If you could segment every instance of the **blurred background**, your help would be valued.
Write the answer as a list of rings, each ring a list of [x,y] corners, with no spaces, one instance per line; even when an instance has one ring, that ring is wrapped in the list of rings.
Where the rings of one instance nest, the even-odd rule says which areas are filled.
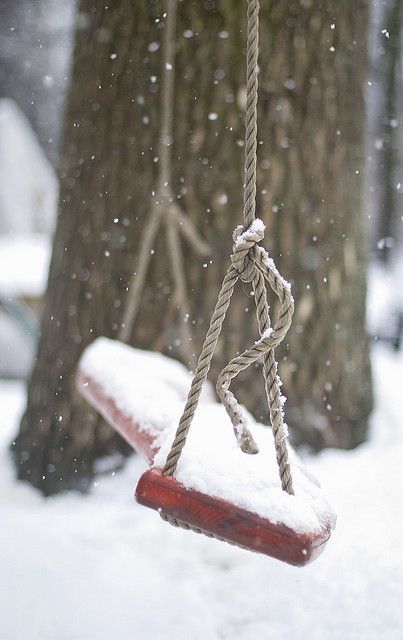
[[[401,464],[403,295],[402,1],[391,0],[262,2],[261,29],[257,214],[267,223],[265,245],[292,286],[296,302],[295,323],[279,356],[292,442],[310,461],[326,479],[333,500],[346,519],[333,552],[320,569],[300,581],[287,568],[273,569],[276,584],[268,584],[257,559],[173,532],[160,533],[147,517],[138,515],[134,534],[132,506],[126,493],[140,467],[133,459],[114,483],[114,475],[130,451],[74,392],[73,377],[82,350],[98,335],[119,338],[143,230],[154,200],[159,163],[161,48],[166,6],[163,1],[102,3],[97,0],[2,0],[0,7],[0,404],[3,410],[4,505],[12,534],[3,534],[9,560],[4,560],[4,590],[13,589],[24,571],[21,599],[27,604],[42,566],[44,594],[31,638],[106,638],[115,631],[114,616],[119,616],[118,638],[134,629],[139,638],[166,637],[173,632],[178,611],[174,595],[183,597],[206,621],[204,630],[188,615],[178,636],[213,638],[400,638],[403,621],[396,608],[403,577],[397,537],[396,491],[386,497],[385,475]],[[200,346],[230,252],[232,229],[241,221],[244,107],[244,2],[178,2],[172,186],[175,197],[211,248],[211,256],[197,256],[185,242],[183,248],[195,355]],[[169,254],[163,238],[157,240],[138,318],[126,341],[193,364],[178,337],[183,321],[167,266]],[[213,374],[256,337],[252,314],[241,291],[236,295],[225,338],[219,346]],[[97,598],[100,584],[112,597],[108,614],[101,613],[93,603],[72,623],[69,608],[59,605],[44,623],[55,584],[66,579],[62,592],[71,607],[84,605],[72,596],[75,570],[86,575]],[[250,372],[241,377],[239,394],[258,420],[267,421],[261,390]],[[196,561],[176,567],[180,585],[160,610],[165,622],[150,621],[169,588],[168,575],[177,559],[174,536]],[[23,510],[39,518],[33,535],[39,550],[37,565],[17,550],[31,530]],[[72,562],[49,567],[63,553],[56,540],[60,526],[70,532]],[[111,587],[113,568],[102,564],[101,576],[93,571],[109,544],[123,573]],[[298,605],[291,623],[285,605],[290,583],[292,599],[309,590],[313,601]],[[20,624],[9,614],[1,640],[20,639]],[[228,598],[230,577],[249,588],[249,596]],[[70,489],[91,490],[91,497],[63,495],[57,504],[43,499]],[[167,546],[169,557],[157,566],[150,540]],[[349,493],[359,472],[371,484],[353,499]],[[141,603],[132,611],[121,604],[128,592]],[[99,535],[100,509],[107,509],[107,534]],[[380,579],[389,580],[391,592],[380,596]],[[337,567],[349,587],[332,582]],[[386,543],[379,542],[380,522],[386,523]],[[373,612],[380,597],[389,615]],[[306,612],[323,611],[314,624]],[[133,556],[132,539],[145,553]],[[266,612],[265,588],[273,602]],[[98,541],[99,555],[92,550],[90,539]],[[150,565],[159,576],[150,580]]]
[[[1,101],[0,109],[1,143],[0,214],[1,270],[1,376],[27,378],[31,369],[41,305],[40,300],[44,293],[58,203],[61,142],[68,87],[71,73],[75,23],[80,17],[75,1],[29,1],[1,2],[0,79]],[[365,122],[365,172],[363,213],[370,256],[370,276],[376,278],[379,270],[387,269],[387,280],[398,275],[402,240],[401,191],[402,133],[399,124],[402,108],[400,3],[396,2],[372,2],[368,27],[368,75],[365,88],[366,112],[361,115]],[[397,340],[401,321],[396,308],[390,303],[379,305],[386,318],[375,318],[380,308],[366,319],[372,338]],[[383,274],[378,277],[385,281]]]
[[[1,34],[1,63],[0,67],[1,99],[0,107],[1,181],[0,227],[2,272],[1,291],[1,375],[5,377],[27,378],[32,365],[40,318],[40,302],[45,290],[58,203],[59,187],[57,175],[64,105],[70,72],[73,37],[75,2],[3,2],[0,8]]]

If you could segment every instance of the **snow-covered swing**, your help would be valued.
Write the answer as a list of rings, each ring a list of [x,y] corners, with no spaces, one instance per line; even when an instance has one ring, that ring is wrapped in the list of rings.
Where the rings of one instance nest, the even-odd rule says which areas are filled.
[[[220,539],[244,548],[262,553],[294,565],[304,565],[320,554],[328,540],[335,522],[335,515],[323,496],[317,482],[299,465],[294,453],[288,450],[282,398],[273,349],[282,341],[290,327],[294,306],[289,284],[283,279],[259,242],[263,239],[264,225],[255,215],[256,176],[259,0],[247,0],[247,87],[245,159],[244,224],[235,230],[231,266],[224,278],[176,433],[173,424],[174,410],[156,425],[150,405],[166,402],[167,407],[183,401],[184,372],[178,370],[179,364],[160,359],[154,364],[155,355],[133,349],[115,341],[99,339],[83,353],[77,377],[77,385],[80,392],[106,419],[152,466],[140,477],[135,494],[138,502],[158,511],[163,519],[174,525]],[[213,398],[202,399],[191,433],[191,426],[235,285],[238,280],[251,284],[255,298],[259,338],[251,347],[232,360],[218,376],[216,390],[231,420],[236,439],[230,437],[228,429],[220,429],[223,408]],[[163,101],[164,107],[161,140],[162,161],[158,193],[166,203],[166,210],[174,206],[170,190],[170,152],[174,56],[173,51],[176,9],[176,0],[169,0],[164,39]],[[272,430],[255,423],[238,403],[229,388],[232,379],[258,359],[262,360]],[[164,210],[161,206],[145,231],[136,283],[123,326],[127,329],[133,322],[147,267],[147,259]],[[181,259],[178,243],[172,235],[172,228],[181,228],[196,250],[203,251],[205,246],[180,212],[176,208],[166,212],[168,238],[178,250],[177,260]],[[279,314],[273,326],[270,321],[266,287],[266,281],[279,299]],[[183,312],[185,300],[183,283],[178,282],[177,291]],[[270,475],[270,461],[278,465],[280,482]],[[158,377],[164,379],[158,387]]]

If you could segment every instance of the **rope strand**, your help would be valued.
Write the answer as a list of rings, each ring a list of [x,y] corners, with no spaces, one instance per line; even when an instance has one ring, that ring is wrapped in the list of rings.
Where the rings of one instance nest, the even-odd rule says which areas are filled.
[[[256,200],[256,180],[257,130],[258,73],[259,33],[259,0],[248,0],[247,9],[247,60],[246,83],[246,105],[245,128],[245,170],[244,193],[244,231],[250,226],[255,218]]]
[[[193,364],[192,337],[189,320],[189,306],[181,242],[181,235],[185,238],[195,253],[201,256],[210,255],[210,248],[199,235],[194,225],[181,209],[175,199],[172,189],[172,152],[175,63],[175,41],[177,0],[167,0],[167,10],[164,31],[162,59],[161,106],[162,119],[158,151],[159,171],[155,202],[140,240],[137,272],[133,275],[128,290],[128,295],[122,323],[118,338],[124,342],[129,342],[132,336],[134,326],[138,315],[154,244],[162,222],[165,226],[168,255],[174,286],[174,302],[180,313],[181,351],[189,366]]]
[[[163,470],[166,475],[174,475],[196,410],[203,384],[206,380],[217,343],[236,283],[239,278],[243,282],[252,284],[256,305],[256,312],[260,339],[251,347],[229,362],[218,376],[216,388],[231,420],[240,447],[246,453],[257,453],[258,449],[247,426],[243,410],[229,388],[232,380],[259,358],[263,358],[263,373],[282,489],[292,495],[293,487],[288,456],[286,428],[284,424],[282,398],[274,353],[274,349],[284,338],[291,323],[294,307],[290,287],[280,275],[264,249],[258,245],[264,234],[264,224],[255,218],[256,206],[257,105],[258,93],[259,9],[259,0],[247,0],[247,46],[245,142],[244,224],[235,230],[233,253],[231,257],[231,266],[223,281],[214,312],[213,312],[183,413]],[[271,327],[265,280],[280,300],[280,309],[275,325]],[[180,522],[174,521],[175,525],[182,526]]]

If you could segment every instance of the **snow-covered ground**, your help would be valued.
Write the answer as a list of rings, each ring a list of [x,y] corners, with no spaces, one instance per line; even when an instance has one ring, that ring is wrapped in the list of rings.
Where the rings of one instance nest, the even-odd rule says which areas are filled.
[[[398,640],[403,637],[403,599],[402,490],[403,356],[378,345],[373,354],[376,400],[370,442],[351,453],[328,451],[319,458],[307,461],[318,476],[338,513],[338,524],[326,551],[315,563],[300,569],[168,526],[154,513],[134,504],[132,494],[137,478],[144,468],[142,461],[132,458],[123,472],[98,479],[90,496],[71,494],[45,500],[31,488],[15,482],[7,446],[17,427],[24,402],[24,387],[18,382],[0,382],[1,430],[0,481],[0,640],[127,640],[157,640],[174,637],[178,640],[256,640]]]

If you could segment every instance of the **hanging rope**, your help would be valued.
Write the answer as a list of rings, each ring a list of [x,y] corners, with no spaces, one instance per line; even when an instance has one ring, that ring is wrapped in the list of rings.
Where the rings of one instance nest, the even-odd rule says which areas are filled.
[[[163,42],[162,62],[161,110],[162,119],[158,151],[159,171],[155,203],[147,222],[140,243],[137,270],[131,281],[123,320],[119,334],[119,339],[129,343],[140,307],[152,252],[161,224],[165,224],[167,243],[167,253],[174,285],[174,301],[180,313],[181,350],[188,363],[192,363],[192,338],[189,320],[190,316],[184,265],[180,238],[181,234],[188,242],[196,254],[203,256],[209,255],[210,249],[200,237],[192,222],[187,218],[175,199],[172,189],[172,160],[175,51],[176,9],[177,0],[168,0]]]
[[[243,225],[235,230],[231,265],[223,281],[221,288],[197,365],[185,408],[163,470],[168,476],[174,474],[190,428],[203,386],[209,371],[211,362],[236,283],[239,279],[245,283],[251,283],[256,304],[256,311],[260,338],[253,346],[231,361],[218,376],[217,391],[233,424],[234,431],[241,449],[246,453],[256,453],[258,449],[247,426],[243,411],[229,388],[231,380],[261,357],[263,361],[263,373],[282,489],[292,495],[293,488],[288,457],[286,428],[284,422],[282,400],[274,350],[285,336],[291,323],[294,306],[289,284],[282,278],[267,253],[258,243],[263,240],[264,226],[261,220],[255,218],[256,198],[257,107],[258,87],[259,10],[259,0],[247,0],[247,62],[246,85],[247,97],[245,127],[245,172]],[[271,327],[267,297],[266,281],[280,300],[280,308],[275,324]]]

